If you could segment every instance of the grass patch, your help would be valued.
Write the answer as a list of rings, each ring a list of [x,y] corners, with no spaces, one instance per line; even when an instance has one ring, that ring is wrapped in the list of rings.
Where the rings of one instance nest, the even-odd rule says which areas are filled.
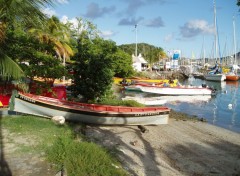
[[[105,149],[94,143],[85,141],[84,137],[82,137],[80,133],[76,135],[75,129],[84,126],[80,124],[68,123],[64,125],[57,125],[50,120],[33,116],[12,116],[8,117],[1,118],[1,123],[2,127],[10,132],[10,136],[15,139],[18,135],[21,142],[24,138],[25,142],[17,144],[21,152],[32,153],[36,152],[39,153],[44,153],[47,160],[54,165],[56,170],[58,171],[64,168],[67,172],[69,176],[82,175],[101,176],[116,175],[121,176],[128,175],[126,171],[122,169],[116,158],[112,155]],[[34,140],[28,143],[28,139]]]
[[[117,106],[121,106],[136,107],[144,107],[144,105],[133,100],[126,100],[110,99],[106,99],[100,102],[97,103],[99,104],[108,105]]]
[[[110,176],[114,175],[123,176],[128,174],[122,169],[120,169],[119,164],[116,159],[112,156],[107,151],[96,144],[82,141],[83,142],[74,141],[67,139],[69,138],[59,137],[55,142],[51,148],[47,152],[48,160],[55,163],[58,170],[62,170],[63,165],[67,171],[68,175],[72,176],[79,175],[103,176]]]

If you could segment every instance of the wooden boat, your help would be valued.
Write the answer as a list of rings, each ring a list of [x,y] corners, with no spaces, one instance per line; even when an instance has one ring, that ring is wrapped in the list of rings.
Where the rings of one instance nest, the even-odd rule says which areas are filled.
[[[239,79],[239,75],[238,77],[237,70],[239,69],[238,65],[235,64],[231,66],[231,72],[230,70],[227,74],[226,72],[226,81],[238,81]]]
[[[2,95],[0,93],[0,108],[3,108],[8,107],[10,98],[12,96],[10,94]]]
[[[121,99],[124,100],[133,100],[138,102],[139,103],[143,104],[147,106],[159,105],[163,105],[166,104],[167,100],[164,99],[160,97],[133,97],[127,96]]]
[[[168,79],[151,79],[145,78],[133,77],[131,78],[126,78],[125,80],[127,83],[129,85],[133,83],[153,83],[151,84],[158,83],[168,83],[168,85],[170,80]],[[117,84],[121,84],[121,83],[124,79],[125,78],[114,77],[114,83]],[[178,82],[178,80],[176,79],[172,81],[174,82],[172,83],[171,83],[174,87]]]
[[[154,86],[161,87],[165,86],[170,87],[176,87],[176,86],[180,84],[178,83],[174,83],[176,82],[170,83],[170,84],[166,82],[158,83],[154,84],[156,83],[143,83],[139,82],[131,85],[128,85],[124,86],[124,90],[131,91],[133,91],[142,92],[141,87],[144,86]]]
[[[231,74],[226,74],[226,81],[238,81],[239,80],[239,76],[233,73]]]
[[[203,86],[205,87],[201,86],[197,87],[198,86],[183,86],[171,87],[167,87],[161,86],[163,87],[155,86],[139,86],[139,89],[143,92],[149,93],[153,93],[163,95],[172,95],[176,96],[185,95],[210,95],[214,94],[215,91],[213,89]]]
[[[11,110],[22,113],[28,114],[50,118],[54,116],[63,116],[66,120],[71,121],[77,121],[83,123],[93,124],[116,125],[150,125],[167,124],[169,116],[170,109],[166,107],[134,107],[114,106],[91,104],[80,103],[65,101],[58,100],[58,99],[41,96],[31,94],[19,93],[16,96],[12,96],[11,100],[14,104],[14,106]]]

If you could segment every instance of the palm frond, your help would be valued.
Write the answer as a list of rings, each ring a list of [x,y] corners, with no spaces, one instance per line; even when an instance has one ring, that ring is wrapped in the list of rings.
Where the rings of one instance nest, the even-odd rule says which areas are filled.
[[[19,65],[6,55],[0,50],[0,75],[3,77],[13,77],[15,79],[19,79],[23,77],[24,75],[23,71],[22,70],[19,66]]]

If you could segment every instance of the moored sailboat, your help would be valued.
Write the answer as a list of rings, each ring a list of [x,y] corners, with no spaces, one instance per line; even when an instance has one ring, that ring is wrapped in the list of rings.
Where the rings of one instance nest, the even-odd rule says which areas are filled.
[[[205,79],[209,81],[220,81],[220,82],[225,80],[226,79],[226,75],[222,73],[222,69],[218,66],[217,62],[218,54],[219,54],[218,51],[218,35],[217,26],[216,9],[216,5],[215,0],[214,1],[214,25],[215,33],[214,31],[215,41],[215,50],[216,64],[214,68],[215,69],[209,72],[205,75]],[[221,63],[221,57],[220,59],[220,65]]]
[[[239,80],[239,76],[237,75],[237,71],[239,68],[237,64],[236,63],[236,53],[237,55],[236,50],[236,41],[235,37],[236,39],[235,34],[235,20],[233,15],[233,34],[234,38],[233,36],[234,40],[234,54],[235,52],[234,57],[234,63],[231,68],[231,71],[227,74],[226,75],[226,81],[237,81]]]

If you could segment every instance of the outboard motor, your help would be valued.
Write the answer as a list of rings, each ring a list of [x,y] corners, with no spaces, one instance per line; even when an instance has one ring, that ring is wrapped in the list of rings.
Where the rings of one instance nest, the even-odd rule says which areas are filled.
[[[202,84],[202,87],[205,88],[208,86],[206,84]]]
[[[216,95],[217,93],[217,89],[213,87],[210,87],[210,88],[212,91],[212,95]]]

